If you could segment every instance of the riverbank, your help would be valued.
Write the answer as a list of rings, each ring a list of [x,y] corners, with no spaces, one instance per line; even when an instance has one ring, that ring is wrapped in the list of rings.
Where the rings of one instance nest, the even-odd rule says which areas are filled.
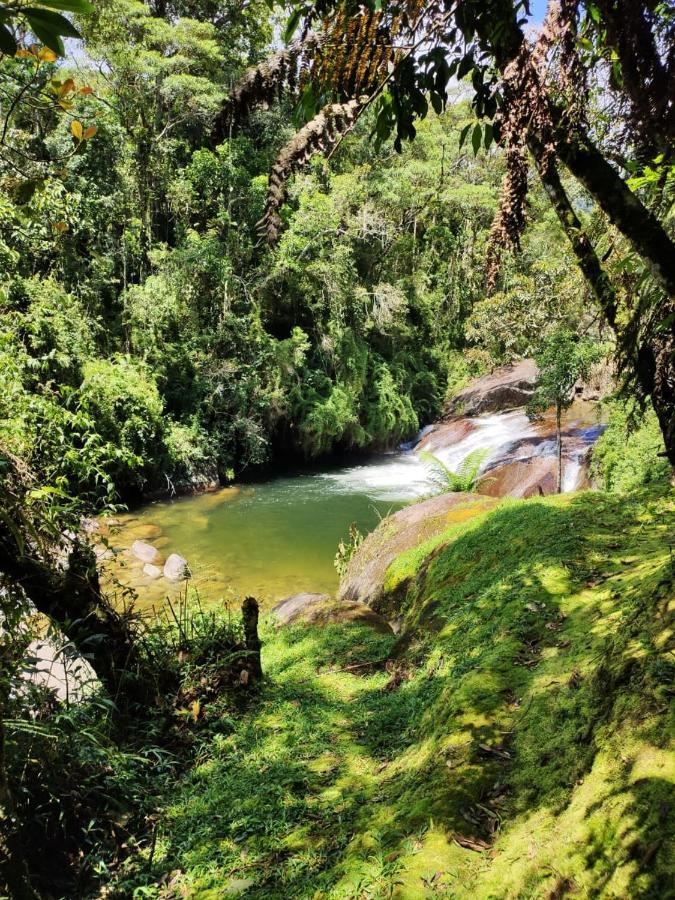
[[[675,502],[666,487],[619,497],[591,492],[524,501],[507,500],[467,522],[452,524],[427,552],[407,551],[389,567],[392,584],[411,574],[410,586],[397,602],[404,621],[401,636],[383,634],[355,625],[266,629],[263,656],[266,681],[255,707],[237,720],[216,703],[202,710],[199,760],[165,800],[151,862],[145,845],[125,878],[147,896],[282,898],[399,897],[479,897],[507,896],[668,897],[672,859],[673,756],[668,751],[672,678],[673,573],[667,538],[675,529]]]
[[[149,504],[118,518],[118,529],[104,535],[108,542],[99,546],[106,587],[111,596],[130,588],[137,592],[140,607],[160,606],[165,596],[175,598],[187,585],[162,577],[162,566],[171,553],[187,560],[191,575],[190,584],[207,604],[224,599],[234,604],[241,596],[254,595],[266,606],[302,590],[332,593],[338,588],[334,559],[339,542],[347,540],[352,523],[363,535],[373,530],[381,518],[438,491],[428,453],[455,472],[466,459],[479,454],[481,465],[476,487],[480,494],[522,496],[549,494],[556,490],[556,456],[555,425],[550,415],[532,423],[521,407],[472,416],[455,416],[427,427],[417,439],[393,452],[353,459],[322,468],[315,466],[281,474],[267,480],[236,485],[202,495]],[[603,428],[597,404],[579,401],[566,411],[563,422],[564,490],[573,490],[587,485],[590,453]],[[511,387],[505,395],[500,377],[492,376],[487,389],[472,388],[474,400],[493,409],[495,404],[523,401],[528,397],[522,385],[517,395],[507,373],[502,376]],[[134,551],[136,541],[145,545]],[[501,390],[492,398],[496,384]]]

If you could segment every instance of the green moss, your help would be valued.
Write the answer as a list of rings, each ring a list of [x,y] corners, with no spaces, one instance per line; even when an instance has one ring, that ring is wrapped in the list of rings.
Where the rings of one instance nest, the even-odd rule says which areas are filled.
[[[501,504],[397,559],[386,576],[393,587],[414,574],[403,602],[406,628],[398,640],[355,627],[300,628],[269,633],[263,658],[268,679],[257,704],[242,720],[225,719],[216,709],[207,712],[221,733],[205,740],[201,765],[188,774],[166,813],[164,854],[146,879],[180,868],[177,884],[187,897],[208,897],[230,879],[249,879],[246,898],[464,897],[671,897],[674,758],[669,745],[673,722],[668,716],[674,674],[672,653],[673,565],[667,539],[675,527],[674,495],[645,492],[624,497],[591,493]]]

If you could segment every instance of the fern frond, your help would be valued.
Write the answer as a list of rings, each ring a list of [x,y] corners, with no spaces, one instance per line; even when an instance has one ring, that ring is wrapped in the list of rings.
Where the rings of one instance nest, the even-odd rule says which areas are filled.
[[[270,172],[265,213],[257,226],[269,243],[274,244],[278,238],[281,227],[280,209],[286,197],[286,185],[290,176],[304,167],[314,154],[324,152],[355,120],[361,107],[367,98],[362,97],[343,103],[329,103],[287,143],[277,157]]]
[[[417,455],[428,468],[430,481],[442,492],[471,492],[476,489],[481,466],[490,453],[489,449],[477,449],[466,456],[459,466],[456,472],[452,471],[443,461],[429,451],[420,450]]]
[[[467,455],[458,467],[457,474],[465,483],[473,484],[476,480],[482,465],[488,457],[490,450],[478,448]]]

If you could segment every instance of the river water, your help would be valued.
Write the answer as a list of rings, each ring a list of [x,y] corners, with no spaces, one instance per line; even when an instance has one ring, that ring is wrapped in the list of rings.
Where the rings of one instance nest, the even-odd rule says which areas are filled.
[[[176,596],[186,585],[172,585],[162,577],[154,579],[143,573],[143,566],[129,550],[134,540],[149,541],[165,556],[176,552],[187,558],[192,574],[190,584],[208,604],[223,599],[235,605],[246,595],[254,595],[265,605],[299,591],[334,592],[338,578],[333,562],[339,540],[347,538],[352,521],[364,533],[371,531],[383,517],[414,500],[434,492],[427,467],[410,447],[392,453],[375,456],[360,463],[318,471],[301,471],[254,484],[226,488],[214,493],[155,503],[120,518],[120,527],[112,532],[109,543],[120,552],[108,564],[108,572],[138,592],[141,607],[160,605],[166,596]],[[520,410],[463,420],[458,425],[425,430],[423,444],[454,470],[472,450],[485,449],[484,467],[490,471],[503,460],[522,462],[524,452],[532,461],[551,456],[556,450],[549,431],[531,423]],[[565,461],[564,488],[570,490],[579,486],[580,454],[571,453]],[[585,439],[575,441],[581,450],[598,435],[597,429],[586,428]]]

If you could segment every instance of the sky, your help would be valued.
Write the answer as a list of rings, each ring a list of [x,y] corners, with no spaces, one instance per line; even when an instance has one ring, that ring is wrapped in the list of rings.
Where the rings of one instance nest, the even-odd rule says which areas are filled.
[[[547,0],[530,0],[531,15],[530,20],[535,25],[541,24],[545,15],[547,4]]]

